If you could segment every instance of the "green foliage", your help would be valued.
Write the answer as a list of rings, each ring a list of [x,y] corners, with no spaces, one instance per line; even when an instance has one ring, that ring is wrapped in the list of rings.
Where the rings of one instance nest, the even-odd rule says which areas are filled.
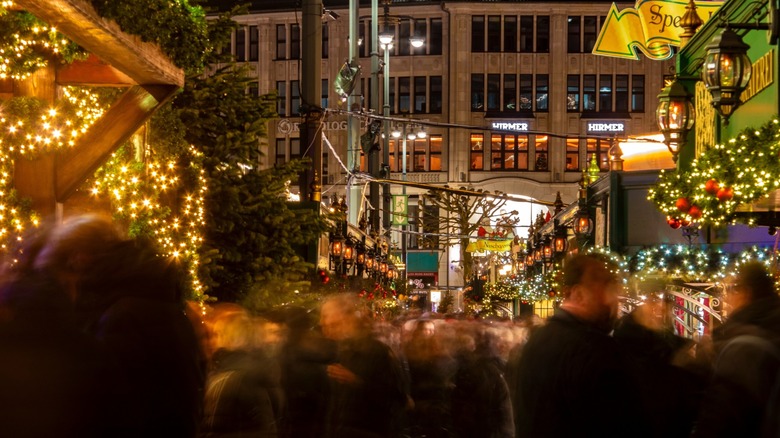
[[[738,207],[752,202],[780,187],[780,122],[774,120],[756,129],[752,128],[745,129],[735,138],[723,144],[716,145],[708,149],[692,163],[690,169],[684,171],[676,170],[663,172],[655,186],[650,189],[648,197],[669,218],[709,225],[720,226],[742,221],[752,225],[752,217],[740,217],[735,214]],[[682,199],[686,200],[687,204],[696,208],[678,207],[678,201]],[[720,190],[730,190],[731,194],[725,194]]]
[[[295,162],[265,170],[257,170],[261,159],[260,142],[266,135],[266,120],[274,115],[274,101],[269,98],[258,98],[245,93],[248,82],[242,69],[224,68],[207,78],[195,78],[188,82],[183,92],[174,99],[174,106],[186,128],[183,137],[203,154],[202,162],[208,182],[205,204],[207,228],[201,252],[200,276],[212,295],[224,301],[257,300],[274,293],[272,289],[277,286],[280,294],[292,293],[313,267],[299,256],[294,248],[315,242],[327,227],[314,210],[291,210],[285,197],[289,181],[297,180],[306,163]]]
[[[61,34],[50,29],[48,25],[25,11],[16,11],[10,12],[0,7],[0,45],[3,49],[0,53],[0,76],[5,77],[22,78],[27,76],[55,59],[60,62],[67,63],[86,58],[87,53],[77,45],[69,41]]]

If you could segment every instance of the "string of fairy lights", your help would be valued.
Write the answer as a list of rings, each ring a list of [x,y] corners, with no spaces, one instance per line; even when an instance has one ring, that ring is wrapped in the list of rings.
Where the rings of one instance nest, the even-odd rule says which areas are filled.
[[[736,216],[737,207],[753,202],[780,187],[780,122],[776,119],[756,129],[746,129],[736,137],[723,144],[718,144],[704,151],[691,165],[689,169],[662,172],[658,181],[649,191],[648,198],[667,216],[670,226],[679,227],[678,221],[710,225],[717,227],[741,221],[755,226],[755,219],[752,215]]]
[[[204,287],[198,278],[198,248],[202,245],[205,220],[204,197],[207,189],[205,173],[199,166],[202,155],[192,146],[188,152],[192,169],[180,169],[173,160],[161,161],[149,156],[138,162],[126,144],[95,172],[90,192],[95,197],[108,199],[115,218],[127,222],[130,236],[146,235],[154,238],[162,255],[176,257],[184,263],[190,273],[192,294],[198,301],[204,298]],[[3,101],[0,107],[0,250],[7,253],[11,243],[20,242],[26,230],[39,225],[40,216],[29,208],[29,202],[19,197],[13,186],[14,165],[18,159],[32,159],[44,153],[74,146],[79,138],[104,114],[107,104],[103,103],[100,95],[86,88],[63,87],[63,97],[52,105],[31,97],[17,97]],[[26,79],[36,70],[45,66],[53,55],[68,60],[74,59],[82,51],[55,30],[23,11],[8,12],[13,2],[3,1],[0,5],[0,78]],[[180,176],[185,170],[196,173],[196,193],[184,194],[179,211],[173,211],[162,202],[162,196],[178,195],[182,181]],[[152,149],[151,145],[144,145],[145,150]]]

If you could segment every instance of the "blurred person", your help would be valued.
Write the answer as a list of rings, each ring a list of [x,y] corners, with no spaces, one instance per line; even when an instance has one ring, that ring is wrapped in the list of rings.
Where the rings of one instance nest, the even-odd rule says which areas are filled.
[[[75,303],[80,326],[97,340],[117,366],[118,371],[112,383],[122,390],[119,409],[124,420],[120,436],[141,436],[192,437],[196,435],[200,420],[204,379],[204,357],[197,336],[187,315],[183,295],[181,270],[175,260],[158,256],[148,242],[129,240],[122,235],[108,218],[95,215],[83,215],[70,218],[54,228],[34,260],[35,268],[55,278],[58,284]]]
[[[16,263],[7,264],[0,290],[0,436],[25,438],[53,436],[69,438],[114,436],[118,431],[115,417],[117,396],[112,390],[113,371],[104,352],[93,338],[81,332],[76,320],[73,299],[51,277],[34,269],[33,260],[45,243],[51,228],[43,226],[38,235],[27,236],[19,258]]]
[[[617,317],[619,281],[601,256],[580,254],[564,261],[562,281],[564,301],[547,323],[533,332],[523,350],[517,369],[516,408],[515,417],[517,437],[604,437],[647,436],[647,420],[636,409],[639,401],[638,390],[631,380],[621,348],[609,334]]]
[[[444,437],[449,436],[450,424],[450,400],[452,380],[456,367],[456,362],[444,350],[436,333],[434,321],[429,320],[418,320],[409,340],[403,347],[404,357],[409,375],[410,395],[413,401],[413,407],[410,412],[409,420],[412,437]]]
[[[634,377],[633,381],[637,383],[642,403],[637,409],[647,413],[648,417],[652,419],[650,432],[653,437],[663,438],[686,437],[690,436],[700,403],[702,388],[705,382],[705,376],[692,367],[693,357],[688,353],[693,347],[693,341],[674,335],[671,325],[665,325],[665,317],[669,310],[662,298],[651,295],[648,300],[620,319],[617,324],[613,336],[626,353],[627,363],[631,364],[627,369]]]
[[[499,356],[494,335],[483,327],[476,326],[477,323],[468,323],[461,326],[462,333],[458,340],[457,370],[453,378],[453,386],[451,398],[451,411],[453,436],[463,438],[473,437],[498,438],[514,438],[514,426],[511,402],[508,388],[501,369],[503,364]]]
[[[361,437],[396,437],[401,432],[404,412],[408,399],[403,387],[403,377],[400,363],[388,345],[379,341],[373,336],[365,310],[359,304],[356,296],[343,294],[329,297],[322,304],[320,314],[320,326],[325,337],[337,343],[337,355],[334,362],[327,366],[327,374],[331,384],[330,390],[327,431],[325,436],[342,438]]]
[[[256,437],[277,437],[278,422],[279,400],[275,401],[273,392],[279,387],[278,369],[267,363],[267,358],[253,354],[256,325],[245,310],[236,305],[228,304],[215,307],[215,314],[212,326],[215,348],[212,363],[212,369],[208,377],[204,405],[204,418],[201,436],[206,438],[251,436]]]
[[[730,310],[725,323],[713,330],[712,339],[715,354],[712,379],[707,389],[693,437],[775,437],[780,435],[780,383],[778,379],[780,368],[780,298],[777,294],[774,280],[760,262],[748,262],[739,268],[733,288],[725,295],[725,304]]]
[[[324,337],[315,327],[316,323],[308,310],[300,307],[282,308],[281,315],[285,328],[286,336],[279,352],[282,385],[286,399],[286,404],[282,419],[282,427],[280,435],[291,438],[320,438],[324,436],[327,410],[329,380],[325,368],[336,359],[336,343]]]

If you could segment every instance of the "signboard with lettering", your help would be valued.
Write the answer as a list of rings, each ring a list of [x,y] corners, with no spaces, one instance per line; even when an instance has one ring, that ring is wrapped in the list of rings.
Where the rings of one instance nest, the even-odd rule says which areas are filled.
[[[408,225],[408,195],[392,195],[392,225]]]
[[[683,31],[679,24],[686,11],[687,1],[673,0],[638,0],[634,8],[626,8],[620,12],[613,2],[592,52],[597,55],[639,60],[637,49],[650,59],[665,60],[674,55],[673,46],[680,46],[680,36]],[[697,15],[706,23],[724,2],[720,1],[695,1]]]
[[[603,121],[594,121],[592,122],[588,121],[586,127],[587,133],[625,133],[625,122]]]
[[[524,121],[502,122],[495,121],[491,123],[491,129],[498,131],[504,131],[525,132],[530,130],[529,122]]]
[[[283,118],[278,121],[276,127],[277,133],[281,135],[286,136],[299,133],[299,123],[298,119]],[[346,131],[348,128],[348,122],[345,120],[332,120],[323,122],[323,131]]]

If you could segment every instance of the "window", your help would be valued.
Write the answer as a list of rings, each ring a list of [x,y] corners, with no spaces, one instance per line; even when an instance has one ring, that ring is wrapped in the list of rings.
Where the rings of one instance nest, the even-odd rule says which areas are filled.
[[[535,151],[534,170],[539,171],[548,171],[548,136],[535,136]]]
[[[328,86],[328,79],[322,79],[321,84],[321,107],[324,108],[328,108],[329,91]]]
[[[442,112],[443,103],[442,92],[443,92],[442,77],[440,76],[430,76],[430,96],[429,111],[430,113],[439,114]]]
[[[608,139],[597,139],[589,138],[587,140],[587,144],[588,164],[591,160],[594,155],[599,165],[600,170],[604,171],[609,170],[608,152],[610,145]]]
[[[399,89],[398,93],[399,99],[399,107],[398,111],[401,113],[410,113],[411,86],[410,77],[398,77],[398,85]]]
[[[248,84],[248,94],[254,96],[258,96],[259,94],[259,84],[257,81],[253,81]]]
[[[534,51],[533,39],[534,33],[534,16],[521,16],[520,23],[520,52],[528,53]]]
[[[391,138],[389,142],[389,163],[391,172],[403,172],[403,160],[404,142],[406,142],[406,172],[442,171],[442,162],[441,158],[442,150],[442,135],[430,135],[425,138],[406,139],[402,138]],[[407,125],[407,130],[404,135],[408,134],[411,128]]]
[[[327,22],[322,24],[322,58],[327,60],[329,53],[329,28]]]
[[[540,74],[536,76],[536,111],[548,111],[548,91],[549,87],[548,83],[549,81],[547,74]]]
[[[396,78],[391,77],[389,83],[389,91],[388,95],[389,99],[388,105],[391,113],[396,113],[396,91],[395,86]]]
[[[612,104],[612,75],[600,75],[599,82],[599,111],[604,112],[612,112],[613,107]]]
[[[578,75],[568,75],[567,80],[567,110],[571,112],[574,111],[579,111],[579,100],[580,94],[579,81],[580,79]]]
[[[596,75],[583,75],[583,85],[582,108],[583,111],[596,111]]]
[[[549,16],[538,16],[536,23],[536,53],[549,53],[550,25],[550,20]]]
[[[480,74],[472,74],[471,81],[471,111],[484,111],[484,94],[485,90],[484,75]]]
[[[249,26],[249,61],[253,62],[258,61],[259,55],[259,41],[258,26]]]
[[[290,59],[300,59],[300,26],[297,24],[291,24],[290,51]]]
[[[485,52],[485,20],[484,16],[472,16],[472,52]]]
[[[615,112],[628,112],[628,75],[616,75],[615,92]]]
[[[565,171],[579,171],[579,138],[566,138],[566,162]]]
[[[290,95],[291,96],[290,105],[290,115],[300,115],[300,94],[299,81],[290,81],[291,90]]]
[[[275,158],[275,165],[281,165],[287,162],[287,158],[286,139],[282,138],[280,139],[276,139]]]
[[[426,164],[427,153],[428,145],[428,138],[422,139],[417,139],[412,141],[413,146],[412,147],[413,153],[412,162],[410,171],[415,172],[422,172],[427,171]]]
[[[416,38],[426,38],[427,43],[427,23],[426,19],[415,19],[414,22],[413,36]],[[426,45],[421,46],[423,47],[417,48],[412,48],[412,53],[415,55],[425,55],[426,51]]]
[[[501,16],[488,16],[487,45],[487,50],[490,52],[501,52]]]
[[[430,36],[426,43],[428,47],[428,53],[431,55],[442,55],[443,37],[443,32],[442,19],[438,18],[430,20]]]
[[[533,111],[533,75],[529,74],[520,74],[520,92],[519,109],[525,111]]]
[[[517,40],[518,36],[517,17],[515,16],[504,16],[504,27],[503,38],[504,52],[517,52]]]
[[[285,25],[277,25],[276,30],[276,59],[282,60],[287,59],[286,54],[286,29]]]
[[[487,85],[487,111],[496,111],[500,109],[500,74],[488,74]]]
[[[236,30],[235,35],[235,56],[237,62],[246,62],[246,27],[242,26]]]
[[[370,20],[360,21],[359,30],[358,28],[359,37],[359,41],[362,41],[358,48],[359,56],[361,57],[365,57],[369,56],[371,44],[370,37],[371,33],[366,31],[366,26],[370,26]],[[369,35],[369,37],[366,36]]]
[[[300,158],[302,157],[301,152],[300,142],[300,138],[291,138],[290,141],[290,154],[289,158],[291,159]]]
[[[567,41],[568,53],[579,53],[581,50],[581,39],[580,16],[568,16],[568,36]]]
[[[484,151],[483,144],[484,138],[482,134],[471,134],[470,139],[470,170],[484,170]]]
[[[505,74],[503,84],[503,93],[504,111],[518,111],[517,98],[517,75],[513,74],[509,75]]]
[[[424,77],[414,77],[414,113],[423,113],[427,112],[426,97],[426,84],[427,78],[423,76]]]
[[[323,151],[322,159],[321,163],[322,167],[322,172],[321,181],[323,181],[327,180],[328,174],[328,153]]]
[[[398,37],[396,45],[398,54],[404,56],[411,55],[411,46],[410,42],[411,30],[411,20],[407,19],[400,20],[398,27]]]
[[[286,82],[282,81],[277,81],[276,84],[277,102],[277,106],[276,110],[278,115],[282,117],[286,116]]]
[[[528,170],[528,137],[524,135],[504,134],[492,134],[491,139],[491,170]]]
[[[598,25],[596,16],[584,16],[583,29],[584,35],[583,40],[584,44],[583,53],[591,53],[596,42],[597,38],[597,29]]]
[[[425,248],[438,248],[439,246],[438,226],[439,222],[439,212],[437,207],[432,205],[424,205],[422,211],[422,232],[424,237],[421,246]]]
[[[429,135],[430,145],[429,143],[430,164],[429,171],[442,171],[442,148],[443,140],[441,135]]]
[[[645,107],[644,98],[645,92],[644,75],[632,75],[632,84],[631,107],[631,111],[636,112],[644,112],[644,105]]]

